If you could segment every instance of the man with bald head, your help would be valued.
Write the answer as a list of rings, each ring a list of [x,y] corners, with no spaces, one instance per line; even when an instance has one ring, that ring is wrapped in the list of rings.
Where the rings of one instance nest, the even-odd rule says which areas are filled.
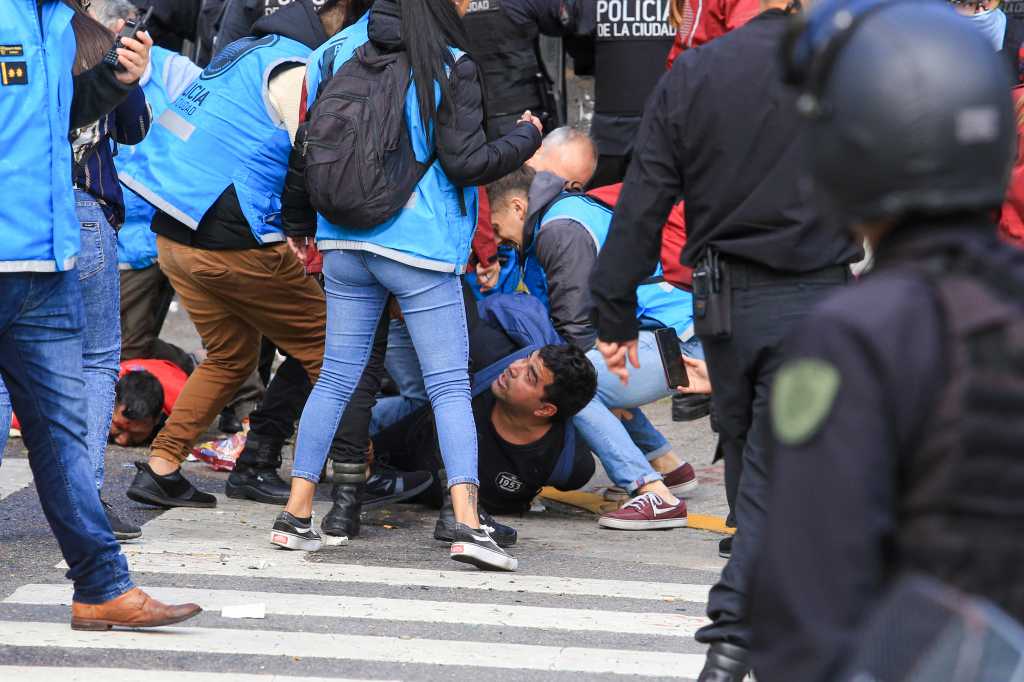
[[[595,172],[598,160],[597,146],[590,136],[575,128],[564,126],[554,130],[545,137],[541,147],[526,163],[537,173],[548,172],[564,180],[567,189],[581,190],[587,185]],[[477,262],[475,275],[466,274],[470,285],[482,295],[497,291],[503,291],[506,285],[515,288],[515,283],[509,281],[509,273],[516,269],[514,262],[509,266],[512,249],[499,247],[500,255],[489,263]],[[490,217],[490,209],[485,190],[480,190],[481,199],[476,241],[486,238],[494,240],[494,232]],[[503,260],[505,264],[504,272],[502,265]]]

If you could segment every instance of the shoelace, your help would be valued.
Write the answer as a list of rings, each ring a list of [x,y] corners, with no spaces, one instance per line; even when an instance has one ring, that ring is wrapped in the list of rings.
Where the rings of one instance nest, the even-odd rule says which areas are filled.
[[[639,512],[644,512],[644,503],[647,502],[651,507],[656,508],[660,504],[664,504],[664,502],[660,496],[652,492],[648,492],[634,498],[625,504],[622,508],[632,508]]]

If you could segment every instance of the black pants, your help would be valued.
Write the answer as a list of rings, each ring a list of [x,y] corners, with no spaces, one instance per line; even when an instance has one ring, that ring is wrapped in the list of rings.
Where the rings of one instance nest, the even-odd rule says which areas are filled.
[[[772,379],[784,358],[783,342],[790,331],[813,307],[846,281],[846,273],[839,267],[817,273],[784,280],[773,278],[762,280],[757,277],[757,269],[748,270],[733,266],[732,335],[729,339],[701,338],[713,387],[712,396],[725,462],[727,496],[737,527],[730,560],[710,593],[707,612],[713,622],[697,632],[696,639],[704,643],[723,641],[750,648],[751,642],[747,598],[756,559],[763,536],[768,495],[770,430],[769,395]]]
[[[370,357],[359,382],[342,416],[330,450],[332,460],[349,463],[365,462],[369,441],[369,425],[384,371],[384,358],[387,342],[388,318],[385,311],[378,326]],[[273,376],[260,407],[250,415],[250,433],[283,443],[294,434],[295,426],[313,386],[300,362],[288,356]],[[241,467],[264,468],[281,466],[280,449],[273,461],[263,461],[267,452],[246,448],[239,457],[237,465]]]

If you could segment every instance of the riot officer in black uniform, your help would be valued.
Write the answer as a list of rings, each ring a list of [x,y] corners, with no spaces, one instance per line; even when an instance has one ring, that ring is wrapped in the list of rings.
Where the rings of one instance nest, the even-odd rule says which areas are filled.
[[[813,206],[802,176],[802,157],[807,148],[806,125],[796,112],[796,91],[783,86],[778,47],[795,7],[782,0],[764,1],[764,11],[742,27],[697,49],[684,52],[650,96],[610,233],[591,280],[599,345],[614,372],[626,375],[626,357],[637,338],[635,289],[654,269],[661,249],[661,227],[677,197],[684,193],[688,237],[681,261],[694,267],[694,326],[705,350],[714,391],[712,397],[726,463],[726,486],[737,524],[731,557],[709,598],[708,611],[713,623],[697,633],[698,640],[712,645],[704,680],[729,679],[746,671],[751,640],[747,596],[753,574],[754,555],[760,544],[767,500],[768,395],[773,374],[782,361],[781,344],[789,329],[818,303],[850,279],[848,263],[860,259],[861,249],[847,229],[824,222]]]
[[[555,83],[542,58],[539,40],[541,33],[558,36],[564,32],[562,24],[557,18],[558,0],[538,4],[548,11],[542,11],[521,0],[470,0],[468,9],[463,18],[470,44],[470,50],[482,73],[485,92],[487,138],[493,140],[501,137],[515,126],[524,111],[528,110],[542,120],[546,134],[560,125],[559,105],[555,96]]]
[[[865,638],[864,626],[885,610],[880,595],[908,574],[925,574],[969,596],[984,598],[1024,623],[1024,541],[1024,253],[998,241],[993,216],[1003,199],[1015,151],[1015,123],[1004,63],[985,40],[946,5],[922,0],[861,2],[853,12],[835,1],[819,7],[787,49],[793,75],[804,84],[803,109],[811,118],[811,173],[819,189],[875,247],[874,271],[817,308],[793,332],[771,396],[775,468],[766,541],[754,589],[755,667],[759,680],[797,682],[848,680],[843,670]],[[920,648],[901,640],[931,627],[914,621],[933,616],[918,608],[902,612],[887,645],[889,671],[861,667],[859,679],[903,680],[903,670],[921,662]],[[954,666],[948,653],[961,637],[945,640],[944,669],[915,679],[947,679],[1006,680],[1013,676]],[[979,646],[970,665],[977,666],[999,651]],[[969,630],[977,631],[984,621],[976,610]]]

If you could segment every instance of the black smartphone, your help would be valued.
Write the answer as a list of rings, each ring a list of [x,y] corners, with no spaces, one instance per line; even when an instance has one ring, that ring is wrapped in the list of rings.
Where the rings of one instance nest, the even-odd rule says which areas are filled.
[[[678,386],[689,386],[688,377],[683,364],[680,341],[674,328],[661,328],[654,331],[655,336],[665,375],[668,388],[674,392]]]
[[[135,39],[137,33],[147,30],[149,20],[153,12],[153,7],[149,7],[140,19],[126,21],[124,25],[116,37],[114,44],[104,56],[103,61],[105,63],[116,71],[124,71],[125,69],[118,60],[117,49],[122,46],[122,42],[124,38],[128,38]]]

